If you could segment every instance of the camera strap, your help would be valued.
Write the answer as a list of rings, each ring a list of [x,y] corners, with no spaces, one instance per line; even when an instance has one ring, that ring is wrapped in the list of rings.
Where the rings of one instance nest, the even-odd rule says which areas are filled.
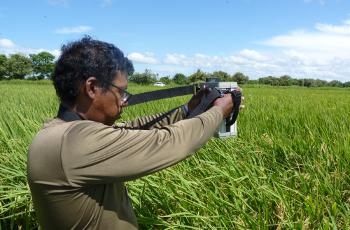
[[[129,99],[128,104],[130,106],[134,105],[151,101],[179,96],[194,94],[196,87],[195,85],[189,85],[191,86],[187,86],[172,88],[159,90],[148,92],[132,95],[133,96]]]
[[[159,90],[137,94],[132,96],[128,101],[128,105],[134,105],[151,101],[179,96],[194,94],[199,87],[195,85],[191,85],[187,86],[165,89]],[[195,109],[188,114],[187,118],[191,118],[196,116],[204,112],[210,108],[215,100],[220,97],[223,97],[223,93],[215,88],[211,88],[208,94],[202,95],[201,101]],[[227,119],[226,124],[227,126],[231,126],[236,120],[239,112],[239,108],[241,101],[241,92],[237,91],[228,92],[231,94],[234,105],[231,117]],[[67,122],[77,120],[83,120],[83,118],[76,113],[69,111],[67,107],[62,104],[60,104],[58,113],[57,117]]]
[[[204,112],[210,108],[211,108],[214,101],[218,98],[224,96],[215,88],[209,88],[209,90],[208,94],[204,94],[202,97],[200,102],[194,110],[190,112],[187,118],[192,118]]]
[[[195,94],[200,87],[197,85],[186,86],[166,89],[159,90],[137,94],[132,96],[129,100],[128,105],[130,106],[151,101],[179,96],[187,95],[191,94]],[[202,113],[211,108],[214,101],[218,98],[223,96],[223,92],[221,92],[214,87],[209,87],[209,92],[210,93],[203,95],[200,102],[196,108],[188,114],[187,118],[192,118]],[[237,118],[239,112],[239,108],[241,101],[241,96],[242,96],[240,91],[232,90],[234,91],[226,92],[231,94],[234,105],[230,118],[226,118],[226,126],[228,127],[234,124]],[[215,86],[215,84],[206,83],[207,86]]]

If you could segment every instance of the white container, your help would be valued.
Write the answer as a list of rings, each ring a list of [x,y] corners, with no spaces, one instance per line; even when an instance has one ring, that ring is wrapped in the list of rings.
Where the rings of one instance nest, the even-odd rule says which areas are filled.
[[[237,136],[237,121],[227,129],[226,128],[225,119],[221,124],[216,136],[220,138],[235,137]],[[237,82],[218,82],[218,89],[224,91],[228,90],[231,91],[236,88],[238,87]]]

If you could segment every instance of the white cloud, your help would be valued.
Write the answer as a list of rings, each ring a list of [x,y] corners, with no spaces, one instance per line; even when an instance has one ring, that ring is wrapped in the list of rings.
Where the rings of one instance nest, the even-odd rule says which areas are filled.
[[[349,55],[350,48],[349,35],[334,33],[319,31],[314,32],[306,31],[295,31],[288,34],[276,36],[261,43],[265,45],[272,46],[283,48],[292,48],[311,52],[316,53],[322,52],[325,54],[329,52],[327,55],[335,56],[344,55]]]
[[[8,55],[16,53],[21,53],[27,55],[32,54],[36,54],[44,51],[49,52],[55,56],[57,58],[60,54],[60,50],[56,49],[52,50],[44,49],[43,48],[37,49],[29,48],[18,45],[11,40],[6,38],[0,38],[0,53]]]
[[[350,81],[350,20],[346,20],[340,24],[336,25],[321,23],[316,24],[314,30],[305,30],[293,31],[287,34],[279,35],[262,42],[263,45],[278,48],[274,53],[275,57],[272,62],[280,67],[279,70],[283,70],[291,75],[302,77],[308,77],[326,79],[335,79],[343,81]],[[276,60],[278,56],[279,61]]]
[[[247,66],[262,60],[268,60],[269,58],[265,56],[254,50],[250,50],[244,49],[236,54],[228,56],[220,56],[216,55],[212,56],[203,54],[195,54],[192,56],[187,56],[183,54],[177,54],[179,53],[171,54],[167,54],[162,63],[168,64],[188,66],[191,66],[195,68],[220,68],[225,67],[227,68],[231,66],[236,68],[239,66]]]
[[[55,30],[54,32],[58,34],[67,34],[78,33],[82,33],[87,32],[92,30],[93,28],[89,26],[77,26],[75,27],[66,27],[60,28]]]
[[[3,38],[4,39],[0,39],[0,47],[6,48],[10,48],[15,46],[15,45],[11,40]]]
[[[176,53],[170,54],[166,54],[162,62],[166,68],[161,68],[158,66],[154,66],[157,71],[164,72],[165,69],[167,69],[171,72],[170,75],[174,73],[173,69],[180,70],[180,69],[184,70],[187,75],[193,72],[198,68],[204,71],[211,72],[217,70],[222,70],[232,74],[238,71],[249,73],[251,77],[255,77],[259,75],[265,69],[270,69],[275,68],[275,65],[267,62],[270,58],[262,54],[257,51],[245,49],[235,54],[227,56],[224,56],[199,54],[195,54],[191,56],[187,56],[183,54]],[[264,60],[265,62],[260,61]]]
[[[170,66],[182,67],[188,71],[187,74],[194,72],[197,68],[210,72],[217,70],[222,70],[232,74],[238,71],[242,72],[253,78],[257,78],[270,75],[274,76],[289,75],[296,78],[317,78],[327,80],[333,80],[350,81],[350,20],[347,20],[337,25],[321,23],[316,24],[313,30],[298,30],[275,36],[259,43],[265,47],[264,52],[251,49],[244,49],[228,56],[218,56],[202,54],[186,55],[177,53],[167,54],[162,62],[170,71]]]
[[[343,25],[338,25],[324,24],[320,23],[316,25],[316,27],[319,31],[327,33],[341,34],[348,35],[350,34],[350,20],[346,20]]]
[[[193,58],[192,59],[192,65],[197,68],[205,68],[212,67],[216,65],[216,62],[218,58],[217,56],[210,56],[202,54],[195,54]]]
[[[248,59],[252,59],[258,61],[264,61],[268,59],[269,58],[265,56],[254,50],[245,49],[243,50],[238,54],[241,56]]]
[[[187,60],[187,59],[186,55],[183,54],[179,54],[176,53],[172,54],[166,54],[166,56],[164,60],[162,61],[166,64],[181,65],[188,66],[189,64]]]
[[[61,52],[59,49],[56,49],[52,50],[44,50],[50,53],[56,57],[57,58],[60,56]],[[37,51],[36,53],[38,53]]]
[[[153,53],[148,52],[144,53],[132,52],[134,53],[130,53],[127,57],[133,61],[137,63],[153,64],[157,64],[158,62],[156,58],[155,58]]]

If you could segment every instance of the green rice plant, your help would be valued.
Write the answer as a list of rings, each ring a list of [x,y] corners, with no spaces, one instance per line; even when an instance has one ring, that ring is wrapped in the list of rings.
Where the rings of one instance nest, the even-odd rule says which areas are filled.
[[[142,229],[289,229],[350,229],[350,166],[350,91],[345,89],[323,88],[244,87],[245,103],[246,107],[238,119],[238,137],[225,139],[212,139],[190,158],[166,170],[128,183],[129,192]],[[36,220],[26,179],[26,154],[30,142],[45,120],[53,117],[57,114],[58,101],[50,82],[6,81],[0,83],[0,162],[0,226],[4,229],[29,229],[37,227]],[[129,120],[138,116],[166,111],[187,102],[191,96],[156,101],[126,108],[122,116],[122,120]],[[158,89],[152,86],[139,86],[131,84],[127,90],[136,93]]]

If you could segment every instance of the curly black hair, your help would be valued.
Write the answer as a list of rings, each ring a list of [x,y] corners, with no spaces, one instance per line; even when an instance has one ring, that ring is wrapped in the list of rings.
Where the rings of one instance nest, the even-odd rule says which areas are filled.
[[[55,64],[55,68],[52,77],[53,83],[57,94],[61,101],[69,105],[74,105],[77,97],[80,85],[89,77],[94,76],[99,82],[103,90],[107,90],[109,83],[113,81],[116,75],[117,71],[121,71],[127,73],[127,75],[133,75],[134,69],[132,62],[126,57],[124,55],[122,51],[112,44],[92,39],[91,37],[85,36],[80,40],[72,42],[62,46],[61,50],[62,52]]]

